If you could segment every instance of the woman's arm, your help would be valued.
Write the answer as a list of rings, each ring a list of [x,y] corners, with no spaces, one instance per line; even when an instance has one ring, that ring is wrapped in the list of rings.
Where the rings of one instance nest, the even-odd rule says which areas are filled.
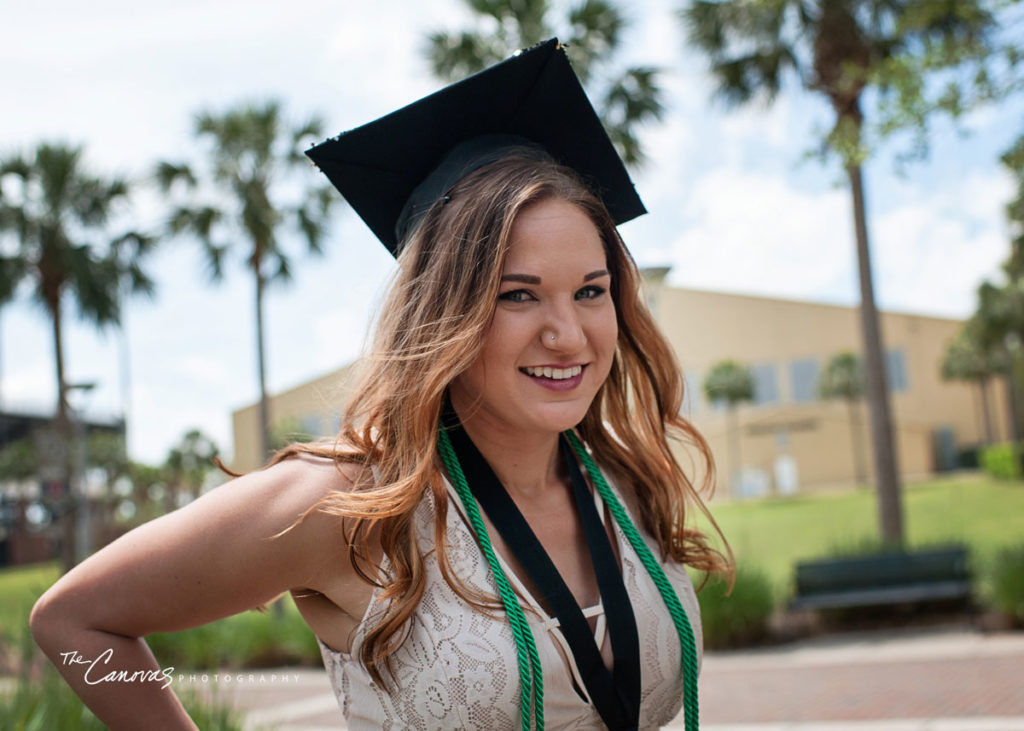
[[[195,728],[142,638],[151,633],[177,631],[201,625],[255,607],[294,587],[316,588],[322,577],[325,558],[344,554],[338,518],[316,513],[283,536],[272,538],[332,490],[350,488],[350,469],[342,474],[327,460],[293,459],[224,484],[185,507],[141,526],[111,543],[57,581],[35,604],[29,621],[35,640],[81,698],[109,728]],[[151,671],[149,682],[96,682],[110,673],[125,670],[130,678],[134,671]],[[334,572],[350,570],[349,562],[333,560]]]

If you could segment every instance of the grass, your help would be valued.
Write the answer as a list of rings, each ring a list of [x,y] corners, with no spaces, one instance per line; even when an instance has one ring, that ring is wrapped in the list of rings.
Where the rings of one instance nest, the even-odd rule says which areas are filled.
[[[23,630],[27,625],[29,613],[33,604],[42,593],[60,577],[60,571],[58,561],[0,569],[0,648],[11,648],[16,647]],[[0,652],[0,674],[10,672],[13,668],[7,652]]]
[[[878,541],[876,498],[872,490],[860,490],[840,494],[777,497],[754,501],[713,504],[711,510],[734,550],[738,562],[754,564],[768,575],[779,599],[789,595],[794,564],[801,559],[811,559]],[[1016,544],[1024,534],[1024,482],[999,480],[979,475],[967,475],[909,484],[904,491],[904,520],[908,545],[912,547],[957,541],[969,545],[977,575],[984,581],[987,569],[1000,549]]]

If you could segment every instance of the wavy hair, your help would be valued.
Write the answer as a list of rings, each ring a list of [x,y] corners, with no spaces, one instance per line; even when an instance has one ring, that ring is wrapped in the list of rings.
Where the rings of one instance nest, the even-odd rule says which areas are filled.
[[[271,463],[305,452],[363,466],[352,491],[328,494],[305,514],[318,510],[341,517],[351,562],[362,579],[382,589],[385,613],[368,631],[359,658],[376,681],[383,683],[383,671],[404,637],[403,628],[419,604],[425,588],[424,558],[419,549],[413,514],[428,491],[435,504],[434,546],[442,576],[462,598],[483,612],[500,608],[498,598],[473,592],[455,576],[448,560],[445,530],[448,499],[436,443],[440,415],[449,383],[476,360],[494,312],[513,222],[530,205],[551,198],[563,199],[584,211],[599,231],[606,253],[618,323],[618,341],[610,373],[577,429],[601,466],[623,488],[664,558],[683,563],[707,573],[730,573],[733,554],[700,496],[714,485],[714,463],[707,442],[681,414],[685,383],[671,348],[658,329],[643,299],[640,274],[603,204],[571,169],[528,155],[511,154],[468,175],[427,212],[405,242],[398,259],[399,267],[380,311],[369,353],[363,360],[343,416],[341,431],[333,442],[291,445],[276,455]],[[704,463],[704,479],[699,488],[687,477],[669,446],[672,439],[692,448]],[[692,523],[691,507],[702,512],[723,543],[721,551]],[[370,558],[371,541],[377,541],[389,561],[387,576]]]

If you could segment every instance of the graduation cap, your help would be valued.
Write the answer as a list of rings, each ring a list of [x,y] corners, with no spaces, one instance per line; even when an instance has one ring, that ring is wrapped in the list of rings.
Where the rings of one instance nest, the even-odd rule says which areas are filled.
[[[575,170],[602,200],[617,225],[646,213],[621,160],[597,116],[557,39],[551,39],[370,123],[327,140],[305,151],[385,246],[396,256],[402,239],[422,214],[467,174],[503,156],[512,149],[550,158]]]

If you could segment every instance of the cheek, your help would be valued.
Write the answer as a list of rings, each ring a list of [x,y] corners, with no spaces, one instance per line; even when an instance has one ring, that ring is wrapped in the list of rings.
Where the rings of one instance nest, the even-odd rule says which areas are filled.
[[[617,345],[618,333],[618,325],[617,316],[614,308],[609,308],[609,312],[603,313],[602,317],[595,323],[595,335],[602,351],[614,351]]]

